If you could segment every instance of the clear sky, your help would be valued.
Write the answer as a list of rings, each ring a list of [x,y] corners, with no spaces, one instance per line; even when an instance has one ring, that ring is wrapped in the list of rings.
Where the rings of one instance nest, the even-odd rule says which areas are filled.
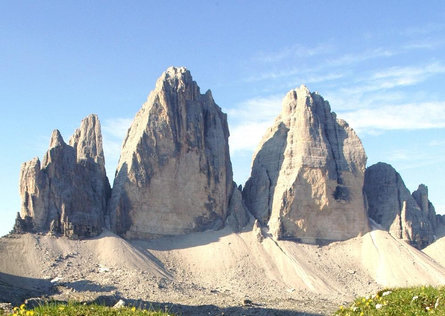
[[[12,229],[16,212],[20,210],[18,187],[20,164],[37,156],[42,157],[47,149],[52,130],[58,128],[67,141],[82,119],[90,113],[97,113],[102,123],[107,172],[112,179],[116,167],[122,140],[133,118],[162,72],[169,66],[187,66],[203,92],[211,88],[215,100],[228,115],[231,133],[230,142],[234,176],[238,184],[243,184],[249,175],[252,154],[265,130],[279,113],[281,100],[288,90],[304,84],[312,91],[317,91],[329,101],[332,109],[358,132],[368,156],[368,165],[381,161],[390,163],[398,170],[411,192],[420,183],[428,184],[431,200],[439,213],[445,213],[445,1],[223,1],[10,1],[0,1],[0,99],[1,119],[0,236]]]

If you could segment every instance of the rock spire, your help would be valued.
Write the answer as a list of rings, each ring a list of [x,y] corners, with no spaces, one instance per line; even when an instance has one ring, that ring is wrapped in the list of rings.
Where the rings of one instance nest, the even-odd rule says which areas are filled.
[[[90,115],[81,122],[80,128],[75,131],[68,144],[65,143],[59,131],[55,129],[52,134],[49,148],[42,162],[37,158],[23,164],[21,169],[19,186],[22,202],[21,211],[16,221],[15,230],[20,232],[32,230],[42,232],[51,231],[55,233],[61,233],[69,237],[76,238],[95,236],[102,231],[104,215],[106,208],[106,204],[110,194],[110,187],[106,176],[100,124],[96,115]]]

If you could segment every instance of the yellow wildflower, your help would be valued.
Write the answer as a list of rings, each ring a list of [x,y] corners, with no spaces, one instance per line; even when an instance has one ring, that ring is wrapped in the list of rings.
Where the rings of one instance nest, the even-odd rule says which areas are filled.
[[[135,312],[136,311],[136,307],[133,306],[131,309],[132,312]]]
[[[26,306],[27,305],[24,304],[20,305],[20,310],[23,310],[21,311],[25,310]]]
[[[26,316],[33,316],[34,315],[34,311],[26,311]]]

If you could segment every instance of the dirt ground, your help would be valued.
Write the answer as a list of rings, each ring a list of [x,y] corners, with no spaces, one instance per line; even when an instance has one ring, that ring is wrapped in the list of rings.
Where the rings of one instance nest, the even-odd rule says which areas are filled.
[[[149,241],[127,241],[107,231],[96,238],[87,240],[70,240],[66,238],[35,234],[10,235],[0,239],[0,301],[18,304],[31,297],[60,300],[96,301],[112,305],[121,299],[132,305],[165,309],[180,315],[329,315],[341,305],[352,301],[355,297],[372,294],[382,288],[426,284],[438,285],[445,284],[445,268],[439,264],[445,243],[441,241],[424,252],[418,250],[382,231],[377,229],[363,236],[322,246],[303,244],[290,241],[277,241],[252,224],[242,233],[233,233],[228,227],[223,230],[189,234],[185,236],[167,237]]]

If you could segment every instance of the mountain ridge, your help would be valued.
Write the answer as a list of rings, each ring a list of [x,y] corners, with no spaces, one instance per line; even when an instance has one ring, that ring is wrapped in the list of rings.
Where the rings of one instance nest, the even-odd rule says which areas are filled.
[[[119,299],[147,304],[168,305],[174,310],[185,315],[205,315],[230,311],[234,315],[293,315],[300,312],[316,315],[332,313],[339,305],[386,287],[445,284],[445,268],[437,253],[443,250],[443,240],[434,241],[445,231],[444,217],[436,215],[424,184],[411,194],[394,168],[383,163],[366,167],[366,154],[360,140],[351,127],[332,112],[329,103],[317,93],[312,93],[304,86],[291,90],[284,98],[281,112],[266,133],[253,158],[251,177],[243,188],[234,183],[228,145],[229,130],[226,116],[213,99],[210,90],[203,95],[187,68],[172,67],[163,73],[132,123],[124,142],[112,189],[106,177],[100,125],[97,115],[86,116],[67,144],[57,129],[53,132],[48,150],[42,162],[37,158],[23,164],[20,175],[21,211],[17,218],[13,233],[0,240],[0,261],[0,301],[22,302],[25,298],[88,301],[105,299],[113,304]]]

